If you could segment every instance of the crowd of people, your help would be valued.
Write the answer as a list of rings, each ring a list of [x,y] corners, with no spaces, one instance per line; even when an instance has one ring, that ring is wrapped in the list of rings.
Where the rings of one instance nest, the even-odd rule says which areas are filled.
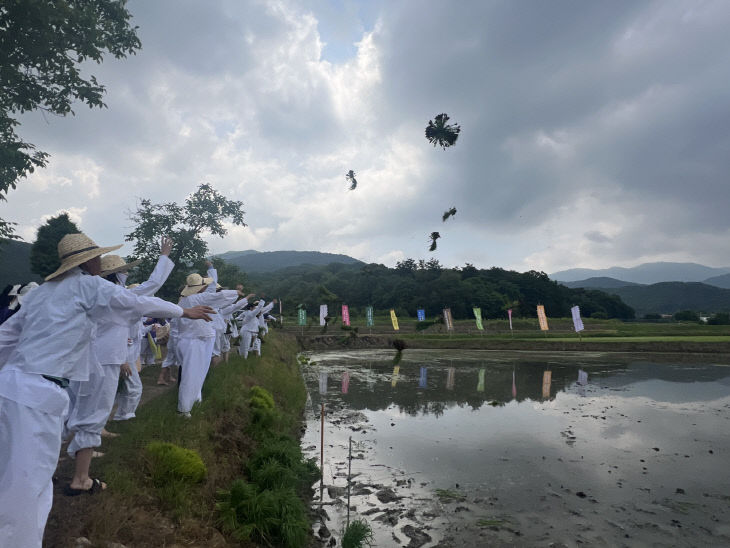
[[[176,266],[169,257],[173,242],[168,238],[161,239],[161,254],[151,275],[144,283],[127,285],[127,273],[138,264],[109,253],[122,246],[100,247],[84,234],[68,234],[58,243],[59,267],[42,285],[11,286],[3,294],[0,334],[0,538],[11,547],[40,547],[53,496],[53,478],[64,439],[68,441],[66,452],[75,460],[73,479],[62,490],[67,496],[100,493],[107,485],[89,474],[92,458],[104,455],[97,451],[104,436],[116,436],[105,428],[108,420],[123,421],[133,419],[143,391],[139,373],[143,363],[156,363],[154,332],[159,343],[166,339],[167,354],[162,361],[158,385],[176,381],[171,368],[179,366],[178,415],[189,419],[194,405],[202,399],[202,387],[210,367],[229,357],[232,340],[241,340],[237,352],[246,358],[251,351],[261,355],[261,338],[267,331],[274,302],[252,301],[254,294],[244,295],[242,286],[227,290],[219,285],[216,270],[209,261],[206,278],[197,273],[188,274],[177,305],[154,296]]]

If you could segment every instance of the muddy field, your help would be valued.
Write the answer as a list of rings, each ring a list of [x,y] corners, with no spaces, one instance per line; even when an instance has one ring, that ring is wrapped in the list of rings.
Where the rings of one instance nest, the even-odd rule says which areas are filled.
[[[339,537],[347,516],[348,448],[352,437],[352,471],[350,487],[350,519],[366,519],[373,528],[378,546],[621,546],[727,546],[730,542],[730,473],[726,464],[730,449],[730,368],[723,364],[654,356],[649,360],[628,355],[406,350],[399,365],[393,366],[393,351],[369,351],[308,354],[314,364],[303,368],[311,400],[303,446],[308,456],[320,459],[320,409],[325,404],[324,480],[314,507],[320,517],[313,530],[324,545]]]

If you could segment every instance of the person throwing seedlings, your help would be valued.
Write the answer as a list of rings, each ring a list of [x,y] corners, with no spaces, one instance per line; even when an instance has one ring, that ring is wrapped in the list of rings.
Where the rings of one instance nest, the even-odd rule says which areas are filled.
[[[31,293],[19,312],[0,327],[0,529],[3,545],[18,548],[41,548],[44,529],[52,503],[52,477],[57,465],[65,416],[69,405],[67,387],[70,381],[85,382],[99,365],[92,357],[92,341],[97,322],[111,314],[129,323],[143,316],[160,317],[183,317],[190,321],[201,320],[210,321],[213,310],[205,305],[184,309],[179,306],[154,297],[140,296],[101,278],[101,255],[122,246],[100,247],[84,234],[68,234],[57,244],[61,266],[46,278],[46,282]],[[102,481],[89,479],[81,488],[94,493],[104,488]]]

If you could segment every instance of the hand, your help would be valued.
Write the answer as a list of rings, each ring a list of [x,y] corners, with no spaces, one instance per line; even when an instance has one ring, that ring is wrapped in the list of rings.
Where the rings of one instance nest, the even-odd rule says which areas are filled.
[[[249,300],[255,296],[255,293],[251,293],[247,295],[246,294],[246,299]]]
[[[216,313],[214,309],[208,306],[200,305],[194,307],[183,309],[183,315],[182,317],[190,319],[202,319],[206,321],[212,321],[212,319],[208,316]]]
[[[161,251],[161,255],[168,256],[172,249],[173,243],[172,239],[167,236],[163,236],[160,243]]]
[[[132,371],[130,365],[126,363],[124,363],[120,365],[121,373],[124,377],[129,377],[132,375]]]

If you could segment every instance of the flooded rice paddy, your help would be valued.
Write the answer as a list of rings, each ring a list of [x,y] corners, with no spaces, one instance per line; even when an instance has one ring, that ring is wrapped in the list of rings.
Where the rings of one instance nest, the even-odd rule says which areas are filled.
[[[374,530],[376,546],[668,546],[730,546],[730,366],[695,362],[692,358],[643,358],[613,354],[406,350],[398,366],[393,366],[394,351],[311,352],[303,371],[309,395],[306,432],[302,441],[306,456],[320,459],[320,410],[325,405],[323,485],[317,484],[315,536],[324,544],[337,545],[347,517],[348,448],[352,437],[350,520],[365,518]]]

